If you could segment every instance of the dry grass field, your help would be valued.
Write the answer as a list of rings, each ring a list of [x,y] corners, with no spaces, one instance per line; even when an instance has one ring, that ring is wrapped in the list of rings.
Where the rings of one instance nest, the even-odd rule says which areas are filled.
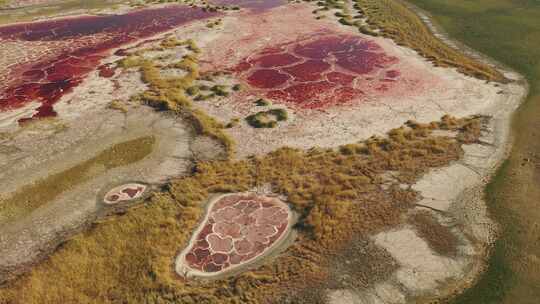
[[[19,279],[0,289],[0,304],[28,303],[118,303],[121,298],[124,303],[264,303],[263,300],[289,293],[302,294],[302,290],[312,284],[329,285],[331,256],[346,254],[344,244],[350,244],[356,238],[396,224],[400,221],[400,215],[413,205],[417,198],[415,191],[402,189],[398,184],[411,184],[429,168],[445,166],[462,155],[461,144],[476,141],[481,118],[456,119],[445,117],[440,121],[425,125],[412,122],[389,133],[388,137],[372,138],[364,142],[345,146],[335,150],[314,149],[306,152],[284,148],[265,156],[239,161],[228,160],[198,163],[194,175],[173,181],[167,191],[156,194],[145,204],[130,210],[124,215],[110,217],[94,225],[92,229],[68,241],[50,258]],[[175,275],[172,265],[175,255],[188,240],[204,211],[203,202],[213,193],[244,191],[263,185],[271,185],[274,192],[287,196],[287,201],[301,217],[295,228],[300,232],[296,242],[277,258],[256,269],[231,278],[214,281],[184,281]],[[457,130],[461,135],[457,138],[430,135],[433,129]],[[393,172],[393,179],[385,178],[385,172]]]

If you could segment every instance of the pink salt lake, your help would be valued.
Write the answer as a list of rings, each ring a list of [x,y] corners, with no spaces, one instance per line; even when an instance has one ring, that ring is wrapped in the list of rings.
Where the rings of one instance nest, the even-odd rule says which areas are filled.
[[[288,234],[291,222],[291,211],[285,203],[276,198],[251,194],[228,194],[220,197],[210,203],[205,219],[194,234],[189,244],[177,259],[176,266],[177,272],[184,276],[214,276],[250,263],[256,260],[277,247]]]

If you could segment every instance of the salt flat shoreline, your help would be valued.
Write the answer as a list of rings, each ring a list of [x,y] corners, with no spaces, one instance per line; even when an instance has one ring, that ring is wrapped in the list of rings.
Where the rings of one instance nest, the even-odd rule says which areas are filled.
[[[529,90],[529,86],[525,78],[517,72],[487,56],[478,52],[458,41],[452,39],[433,22],[427,13],[415,6],[405,1],[399,0],[416,13],[435,35],[449,46],[458,49],[476,60],[495,67],[511,81],[506,85],[510,90],[504,103],[494,104],[484,110],[481,114],[489,116],[490,120],[482,134],[481,140],[483,144],[475,144],[464,147],[465,152],[463,158],[455,163],[470,168],[468,173],[456,172],[454,164],[444,168],[433,170],[420,179],[417,184],[424,183],[423,189],[431,183],[434,188],[442,180],[432,177],[439,174],[453,177],[454,184],[446,179],[448,206],[447,210],[440,210],[434,207],[421,204],[418,208],[428,207],[429,209],[446,212],[456,219],[464,226],[463,234],[474,240],[473,245],[476,251],[472,262],[457,279],[448,284],[439,287],[435,290],[418,296],[415,303],[431,303],[431,301],[449,299],[463,292],[474,284],[480,278],[486,267],[493,244],[499,234],[499,226],[490,216],[485,198],[485,188],[499,167],[510,154],[513,140],[511,130],[512,115],[519,106],[527,97]],[[368,300],[364,303],[401,303],[389,301],[372,302]],[[426,193],[419,188],[421,196]],[[384,297],[376,296],[380,300]]]

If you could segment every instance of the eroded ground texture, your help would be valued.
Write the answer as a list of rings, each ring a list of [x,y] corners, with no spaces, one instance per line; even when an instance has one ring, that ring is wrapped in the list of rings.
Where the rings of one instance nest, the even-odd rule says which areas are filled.
[[[491,82],[471,77],[449,67],[438,67],[415,51],[379,35],[367,36],[340,16],[351,12],[362,26],[366,16],[350,1],[330,1],[326,10],[314,2],[213,0],[212,4],[190,1],[191,6],[155,4],[144,8],[125,7],[89,14],[0,27],[0,207],[0,284],[0,304],[65,302],[70,303],[277,303],[419,303],[453,295],[475,279],[497,226],[489,219],[482,197],[482,186],[507,152],[509,116],[526,92],[520,76],[502,69],[507,82]],[[12,1],[17,6],[40,1]],[[482,63],[486,59],[470,54]]]
[[[234,269],[250,262],[274,248],[285,235],[290,226],[291,216],[287,205],[275,198],[245,194],[235,194],[220,197],[208,205],[208,214],[189,245],[176,261],[176,268],[179,273],[186,276],[197,275],[214,275]]]
[[[411,50],[396,45],[388,39],[375,38],[358,34],[357,30],[342,26],[330,18],[316,20],[311,13],[313,7],[306,5],[290,5],[261,13],[224,17],[221,28],[200,41],[200,47],[206,50],[202,55],[202,70],[207,71],[232,71],[234,77],[242,79],[246,89],[218,101],[201,101],[200,106],[225,121],[263,110],[252,105],[257,99],[264,98],[273,103],[275,107],[289,109],[290,118],[278,128],[259,130],[240,124],[231,129],[230,134],[240,143],[239,156],[269,152],[283,145],[307,149],[312,146],[330,147],[347,143],[356,138],[365,138],[399,126],[408,120],[432,121],[446,114],[461,116],[477,113],[508,98],[508,94],[501,94],[501,88],[445,68],[435,68]],[[179,36],[202,30],[195,28],[191,31],[183,30]]]

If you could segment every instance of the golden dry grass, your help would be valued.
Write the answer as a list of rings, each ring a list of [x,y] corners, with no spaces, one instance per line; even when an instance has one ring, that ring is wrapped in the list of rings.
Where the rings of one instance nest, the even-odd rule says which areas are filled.
[[[443,126],[461,133],[473,132],[466,125],[479,118],[457,120],[446,116],[445,121],[424,125],[409,122],[412,126],[393,130],[388,137],[374,138],[336,150],[313,149],[307,152],[288,148],[283,148],[264,156],[241,161],[228,160],[198,163],[192,176],[172,181],[166,192],[156,194],[145,204],[130,210],[124,215],[111,217],[97,224],[90,230],[67,242],[47,260],[34,268],[27,274],[0,289],[0,304],[36,303],[267,303],[280,299],[286,294],[298,295],[301,299],[312,295],[304,289],[311,284],[322,286],[330,279],[330,257],[340,254],[353,239],[399,223],[402,214],[416,201],[416,192],[398,187],[399,182],[411,183],[429,168],[441,166],[459,158],[462,153],[460,140],[430,135],[431,131]],[[300,217],[296,226],[298,236],[294,244],[273,260],[258,268],[230,278],[212,281],[184,280],[176,276],[172,268],[175,255],[186,245],[204,211],[202,204],[211,193],[245,191],[253,187],[269,184],[275,192],[288,196],[287,201]],[[397,180],[389,181],[382,177],[388,170],[395,172]],[[381,186],[385,183],[389,186],[385,191]]]
[[[267,303],[278,301],[288,294],[297,303],[313,303],[320,300],[321,294],[309,292],[306,286],[325,286],[333,279],[331,257],[346,256],[349,244],[357,238],[398,223],[402,214],[417,200],[416,193],[399,187],[399,183],[411,184],[429,168],[444,166],[462,155],[461,145],[478,140],[482,117],[456,119],[446,116],[439,122],[424,124],[413,122],[390,132],[387,137],[373,137],[363,142],[343,146],[335,150],[313,149],[307,152],[285,147],[267,155],[240,161],[227,160],[197,163],[193,175],[172,181],[165,192],[156,194],[145,204],[132,209],[123,215],[114,215],[98,223],[91,229],[67,242],[47,260],[23,276],[0,289],[0,304],[40,303]],[[183,280],[173,272],[174,257],[185,245],[204,212],[202,203],[213,193],[242,191],[269,184],[276,193],[287,196],[287,201],[300,217],[295,227],[299,233],[295,243],[271,262],[231,278],[212,281]],[[145,49],[125,59],[121,65],[126,68],[138,68],[150,89],[138,99],[158,109],[174,111],[190,120],[198,133],[210,136],[220,141],[232,156],[233,143],[223,130],[226,126],[194,107],[187,91],[199,77],[197,62],[198,47],[191,41],[167,40],[154,50],[185,46],[192,52],[171,66],[188,71],[187,76],[163,79],[159,70],[165,67],[156,60],[144,59]],[[457,139],[430,135],[435,129],[458,130]],[[383,176],[391,170],[396,178],[389,181]],[[377,272],[379,267],[357,271]]]
[[[347,6],[340,1],[332,0],[318,1],[320,7],[342,10],[337,15],[341,24],[359,27],[361,33],[376,36],[383,36],[392,39],[398,44],[408,47],[416,51],[422,56],[434,63],[434,65],[444,67],[453,67],[464,74],[478,78],[493,81],[506,81],[505,77],[496,69],[486,64],[477,61],[462,52],[451,47],[436,37],[418,15],[400,1],[392,0],[353,0],[356,17],[367,17],[367,25],[355,20]]]
[[[396,43],[401,44],[415,50],[421,55],[431,61],[437,66],[447,66],[456,68],[463,73],[477,78],[495,81],[505,81],[504,76],[494,68],[480,62],[478,62],[459,51],[451,47],[433,35],[429,28],[425,25],[417,14],[412,11],[399,1],[393,0],[354,0],[361,6],[368,18],[368,23],[376,28],[381,30],[381,34],[386,37],[393,39]]]
[[[119,65],[124,68],[138,68],[142,74],[142,80],[149,85],[150,89],[142,94],[139,98],[142,102],[159,110],[171,110],[184,117],[192,123],[192,125],[199,134],[206,135],[219,141],[224,147],[229,155],[234,154],[234,142],[224,133],[225,125],[200,110],[195,108],[191,99],[188,94],[190,89],[194,87],[196,80],[200,77],[199,72],[197,55],[201,52],[193,40],[179,41],[175,39],[169,39],[162,42],[160,47],[146,49],[139,51],[123,60]],[[149,51],[172,49],[178,47],[185,47],[192,52],[174,63],[167,66],[163,66],[158,58],[157,60],[145,59],[144,54]],[[182,77],[175,77],[165,78],[160,75],[160,69],[169,67],[176,68],[187,71],[186,75]]]
[[[306,286],[325,286],[333,279],[331,257],[346,256],[348,245],[356,238],[399,223],[401,215],[417,200],[415,192],[398,187],[399,183],[411,184],[429,168],[444,166],[462,156],[461,144],[478,140],[482,117],[456,119],[447,116],[428,125],[409,121],[406,126],[390,131],[387,137],[373,137],[363,142],[343,146],[335,150],[313,149],[307,152],[285,147],[267,155],[242,161],[228,160],[198,163],[192,176],[172,181],[166,192],[156,194],[145,204],[130,210],[125,215],[114,215],[96,224],[93,228],[65,243],[55,254],[23,276],[0,289],[0,304],[40,303],[267,303],[278,301],[288,294],[298,303],[319,301],[321,295],[307,291]],[[188,241],[204,211],[202,203],[213,193],[244,191],[268,183],[276,193],[287,195],[287,201],[300,217],[295,227],[299,233],[295,243],[273,261],[234,277],[213,281],[187,281],[178,277],[173,270],[174,257]],[[197,65],[198,47],[191,41],[166,40],[154,51],[186,46],[192,52],[170,66],[188,71],[186,76],[166,79],[160,76],[161,61],[145,59],[143,50],[128,57],[120,64],[125,68],[138,68],[150,89],[139,97],[141,101],[162,110],[171,110],[189,119],[198,133],[211,136],[221,142],[232,156],[233,143],[223,130],[226,126],[194,107],[187,91],[200,76]],[[435,129],[455,130],[459,133],[457,139],[430,135]],[[395,179],[390,181],[383,177],[388,170],[394,172]],[[357,271],[377,272],[379,267]]]

